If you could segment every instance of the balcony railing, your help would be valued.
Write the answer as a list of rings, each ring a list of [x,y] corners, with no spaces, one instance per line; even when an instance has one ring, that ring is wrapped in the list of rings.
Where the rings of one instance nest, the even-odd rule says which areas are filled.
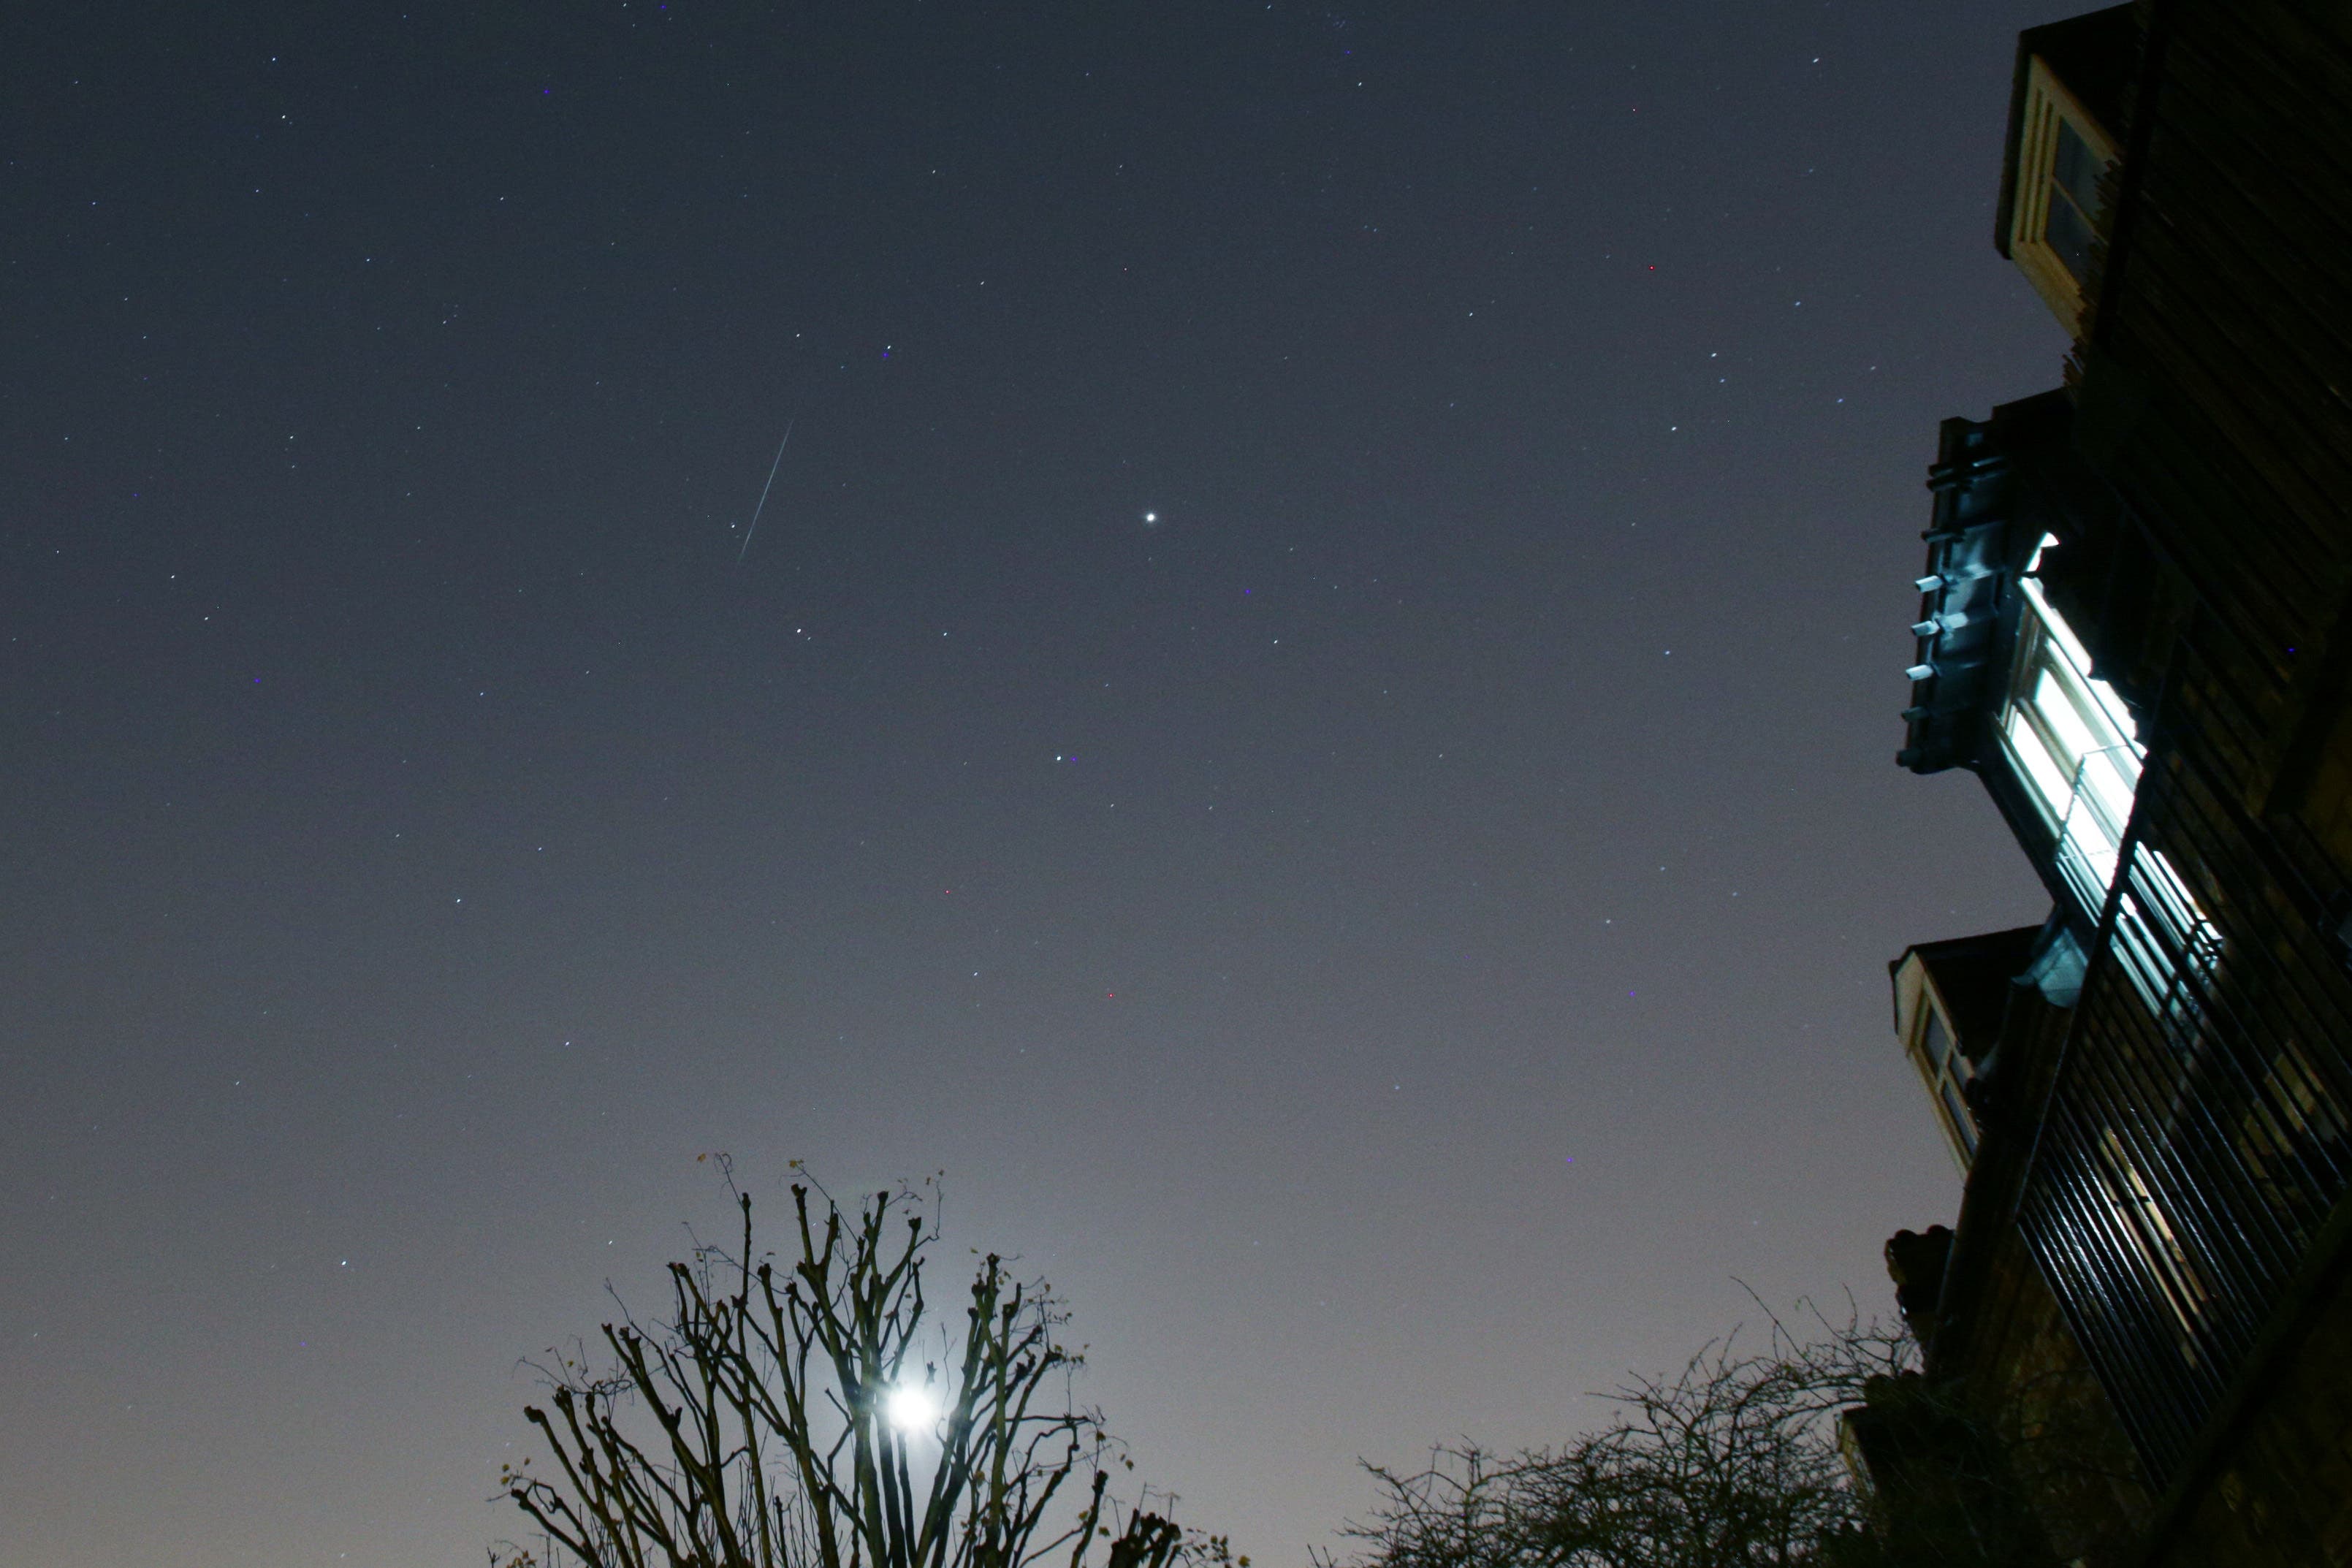
[[[2113,890],[2118,891],[2110,947],[2167,1035],[2184,1049],[2196,1032],[2200,995],[2214,973],[2221,952],[2221,936],[2167,857],[2143,844],[2134,853],[2134,873],[2120,890],[2114,889],[2123,843],[2144,766],[2137,748],[2126,744],[2089,752],[2078,763],[2053,852],[2058,871],[2088,919],[2098,921]]]
[[[2128,832],[2106,833],[2113,816],[2087,757],[2059,836],[2058,862],[2067,884],[2102,912],[2100,933],[2017,1212],[2027,1239],[2158,1486],[2176,1474],[2312,1250],[2322,1223],[2352,1184],[2352,983],[2308,912],[2298,909],[2265,834],[2191,748],[2145,774]]]

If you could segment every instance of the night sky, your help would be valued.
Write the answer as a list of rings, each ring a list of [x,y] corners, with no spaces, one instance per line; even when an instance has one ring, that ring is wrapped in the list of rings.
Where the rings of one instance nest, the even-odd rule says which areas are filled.
[[[658,1293],[658,1264],[727,1213],[705,1152],[726,1151],[779,1219],[789,1159],[845,1191],[946,1172],[950,1270],[971,1245],[1012,1252],[1069,1295],[1095,1399],[1184,1518],[1285,1566],[1371,1500],[1356,1457],[1404,1464],[1456,1434],[1507,1447],[1568,1436],[1630,1365],[1662,1371],[1765,1299],[1842,1292],[1885,1310],[1884,1237],[1953,1215],[1959,1181],[1892,1036],[1885,963],[1911,942],[2039,919],[2046,905],[1975,782],[1895,768],[1936,421],[2056,384],[2063,335],[1990,241],[2015,31],[2060,13],[2010,4],[1301,5],[1286,3],[439,5],[59,6],[12,16],[0,41],[0,1562],[59,1567],[467,1564],[520,1522],[488,1500],[535,1385],[518,1360]]]

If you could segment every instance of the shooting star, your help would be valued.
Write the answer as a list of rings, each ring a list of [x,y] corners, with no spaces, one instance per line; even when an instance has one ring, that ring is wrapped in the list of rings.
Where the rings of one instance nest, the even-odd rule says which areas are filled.
[[[774,460],[745,535],[741,548],[739,552],[739,565],[744,560],[758,521],[789,440],[796,416],[789,419]]]

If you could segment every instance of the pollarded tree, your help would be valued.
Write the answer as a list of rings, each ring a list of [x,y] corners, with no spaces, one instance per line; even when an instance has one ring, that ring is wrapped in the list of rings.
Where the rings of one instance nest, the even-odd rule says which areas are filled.
[[[502,1471],[504,1491],[542,1531],[541,1557],[510,1545],[492,1558],[509,1568],[572,1560],[587,1568],[1023,1568],[1048,1558],[1079,1568],[1103,1545],[1109,1568],[1170,1568],[1181,1560],[1228,1563],[1223,1539],[1188,1535],[1160,1513],[1119,1508],[1107,1487],[1114,1465],[1128,1468],[1096,1412],[1075,1405],[1070,1378],[1080,1358],[1060,1342],[1066,1313],[1043,1287],[1016,1283],[994,1254],[978,1265],[959,1327],[934,1322],[924,1284],[926,1257],[938,1240],[936,1213],[910,1191],[877,1194],[848,1215],[827,1195],[795,1184],[796,1258],[756,1250],[751,1197],[739,1192],[740,1250],[704,1247],[668,1268],[669,1310],[650,1324],[628,1317],[600,1331],[609,1364],[592,1372],[587,1350],[542,1366],[551,1397],[524,1412],[550,1449],[551,1468]]]

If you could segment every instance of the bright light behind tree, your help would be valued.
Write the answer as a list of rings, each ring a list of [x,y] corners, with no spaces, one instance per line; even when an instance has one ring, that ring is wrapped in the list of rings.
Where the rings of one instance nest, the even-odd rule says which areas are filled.
[[[922,1387],[901,1384],[890,1392],[885,1402],[885,1415],[891,1426],[905,1433],[916,1433],[926,1429],[935,1423],[939,1413],[937,1405],[928,1391]]]

